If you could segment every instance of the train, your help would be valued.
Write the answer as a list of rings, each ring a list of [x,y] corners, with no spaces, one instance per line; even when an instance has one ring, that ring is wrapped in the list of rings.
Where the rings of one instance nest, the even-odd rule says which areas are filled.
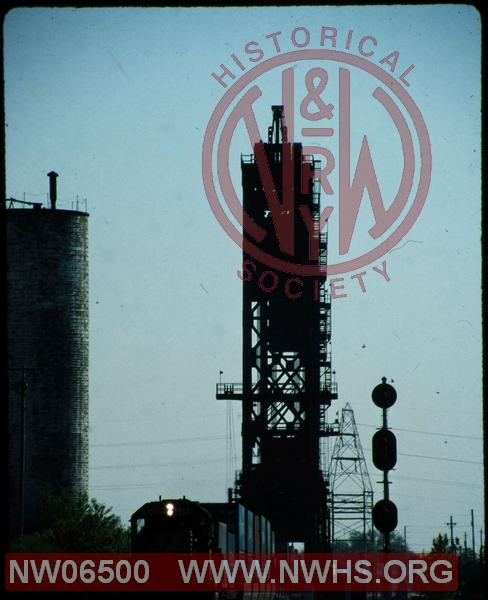
[[[255,553],[275,553],[275,534],[268,519],[253,512],[238,502],[216,503],[199,502],[190,500],[185,497],[177,499],[171,498],[163,499],[157,501],[147,502],[132,514],[130,521],[131,525],[131,551],[135,553],[157,552],[178,553],[227,553],[232,554]],[[231,591],[219,592],[185,592],[183,596],[208,600],[287,600],[291,598],[302,599],[302,594],[279,593],[260,587],[262,589],[244,592]]]
[[[275,534],[268,519],[261,515],[256,514],[241,504],[235,502],[219,503],[195,502],[184,497],[179,499],[170,498],[146,503],[131,515],[131,552],[145,552],[204,553],[208,552],[227,553],[275,553]]]

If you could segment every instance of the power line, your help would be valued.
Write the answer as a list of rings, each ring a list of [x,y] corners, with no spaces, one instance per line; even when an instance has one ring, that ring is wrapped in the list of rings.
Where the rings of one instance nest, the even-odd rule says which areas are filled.
[[[121,469],[126,468],[132,469],[137,468],[145,468],[164,467],[169,466],[190,465],[188,466],[199,464],[210,464],[221,463],[225,461],[225,456],[224,458],[214,459],[193,460],[189,461],[169,461],[161,463],[151,463],[129,464],[110,465],[90,467],[90,470]]]
[[[451,462],[455,462],[460,463],[481,465],[484,464],[480,461],[475,461],[460,459],[454,459],[442,457],[437,457],[425,455],[412,454],[406,453],[397,453],[400,455],[411,457],[422,458],[436,460]]]
[[[172,443],[183,443],[203,441],[214,441],[226,439],[226,436],[201,436],[203,437],[181,438],[151,441],[129,442],[122,442],[99,444],[91,444],[91,447],[97,448],[108,447],[122,447],[145,446],[154,446]],[[399,452],[398,455],[417,458],[469,464],[482,465],[482,461],[474,461],[463,459],[455,459],[443,457],[439,457],[428,455],[405,453]],[[368,452],[372,450],[367,448],[366,448]]]
[[[426,482],[434,484],[441,483],[447,485],[458,487],[460,486],[464,487],[468,486],[470,487],[483,488],[482,484],[471,482],[459,481],[455,482],[446,480],[431,479],[396,475],[396,478],[405,480]]]
[[[202,437],[182,438],[177,438],[151,441],[129,442],[101,443],[103,444],[92,444],[89,446],[98,448],[105,447],[144,446],[161,445],[161,444],[172,443],[202,441],[206,441],[221,440],[225,439],[225,436],[200,436]]]
[[[402,428],[394,427],[395,431],[399,431],[406,432],[422,434],[427,435],[439,436],[447,438],[454,438],[475,440],[482,441],[482,437],[457,434],[450,433],[436,432],[417,430],[406,428]],[[358,422],[358,426],[359,425],[370,428],[378,429],[377,425],[372,425]]]
[[[456,504],[465,507],[466,505],[466,500],[455,501],[445,496],[442,497],[429,495],[428,500],[438,502],[442,502],[450,504]],[[411,498],[418,499],[418,495],[401,493],[401,498]],[[416,511],[417,509],[413,507],[406,507],[406,510]],[[438,511],[438,508],[432,508],[432,510]],[[482,497],[480,497],[479,501],[482,501]]]
[[[145,468],[167,466],[184,465],[220,463],[226,459],[218,458],[220,459],[207,459],[196,461],[169,461],[162,463],[123,464],[115,465],[102,465],[90,467],[90,470],[112,469],[131,468]],[[403,453],[397,453],[401,455],[412,457],[445,461],[452,462],[456,462],[472,464],[483,464],[476,461],[467,461],[459,459],[451,459],[439,457],[435,457],[424,455],[418,455]],[[432,482],[436,481],[440,483],[443,481],[439,480],[416,478],[410,478],[398,475],[396,476],[402,479],[410,479],[414,480]],[[471,485],[477,487],[477,484],[466,484]],[[448,483],[453,484],[453,482],[445,482]],[[159,442],[153,442],[156,444]],[[365,449],[369,451],[371,449]],[[463,482],[461,485],[465,485]]]
[[[482,465],[483,463],[479,461],[473,461],[461,459],[454,459],[443,457],[438,457],[427,455],[414,454],[398,452],[397,454],[403,456],[419,458],[435,460],[443,461],[460,463],[467,464],[471,464]],[[371,451],[371,449],[366,448],[367,451]]]
[[[111,491],[126,490],[149,489],[160,489],[165,487],[168,484],[164,482],[154,482],[150,483],[130,484],[114,484],[98,485],[90,486],[90,490],[107,490]],[[192,483],[205,483],[210,481],[207,479],[203,479],[199,480],[192,480]]]
[[[225,459],[220,458],[218,459],[210,459],[199,461],[171,461],[164,463],[127,464],[92,467],[90,470],[116,469],[133,468],[149,468],[184,465],[207,464],[213,464],[225,462]],[[482,488],[483,486],[479,483],[460,481],[456,482],[445,480],[431,479],[396,475],[396,478],[406,480],[424,482],[434,484],[442,484],[457,487],[467,487]],[[120,486],[122,489],[126,486]]]

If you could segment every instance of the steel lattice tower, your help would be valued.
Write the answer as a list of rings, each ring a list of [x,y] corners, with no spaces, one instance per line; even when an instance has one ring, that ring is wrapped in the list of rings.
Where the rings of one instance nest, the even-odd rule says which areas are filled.
[[[330,352],[331,327],[330,298],[325,287],[326,277],[327,235],[320,233],[320,198],[319,161],[303,154],[301,143],[288,143],[282,106],[273,106],[273,123],[268,132],[268,143],[259,142],[254,145],[254,154],[241,159],[244,219],[248,217],[265,233],[259,249],[290,263],[290,251],[285,251],[276,231],[277,222],[282,219],[292,234],[294,263],[315,266],[320,276],[296,278],[287,273],[272,271],[255,257],[251,238],[243,238],[243,382],[238,384],[221,383],[217,385],[217,399],[243,400],[242,440],[243,448],[242,470],[236,481],[236,495],[247,507],[271,520],[276,533],[277,550],[285,550],[285,541],[304,542],[307,551],[328,549],[330,537],[328,485],[320,466],[320,440],[329,434],[325,414],[332,400],[337,398],[337,384],[333,381]],[[278,215],[269,201],[263,167],[267,163],[277,197],[285,199],[286,189],[292,190],[291,203],[280,203]],[[272,288],[279,275],[281,284]]]
[[[342,412],[338,436],[335,441],[331,462],[330,471],[332,510],[332,539],[334,543],[350,541],[350,534],[360,534],[366,551],[370,542],[369,538],[372,534],[372,521],[373,491],[356,424],[353,409],[347,403]]]

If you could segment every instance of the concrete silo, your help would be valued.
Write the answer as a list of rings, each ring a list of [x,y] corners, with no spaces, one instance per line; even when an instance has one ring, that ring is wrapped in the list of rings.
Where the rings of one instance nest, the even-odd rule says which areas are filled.
[[[8,421],[10,538],[43,527],[43,507],[48,496],[71,495],[87,491],[88,483],[88,213],[75,210],[61,210],[56,208],[56,173],[50,173],[51,207],[6,200],[7,286]]]

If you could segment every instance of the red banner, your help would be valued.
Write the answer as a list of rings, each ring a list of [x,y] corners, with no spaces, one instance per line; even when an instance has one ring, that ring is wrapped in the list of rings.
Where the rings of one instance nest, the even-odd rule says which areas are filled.
[[[257,591],[435,591],[455,591],[458,583],[457,555],[452,554],[374,553],[307,554],[159,554],[48,554],[14,553],[6,555],[5,570],[6,589],[10,591]]]

